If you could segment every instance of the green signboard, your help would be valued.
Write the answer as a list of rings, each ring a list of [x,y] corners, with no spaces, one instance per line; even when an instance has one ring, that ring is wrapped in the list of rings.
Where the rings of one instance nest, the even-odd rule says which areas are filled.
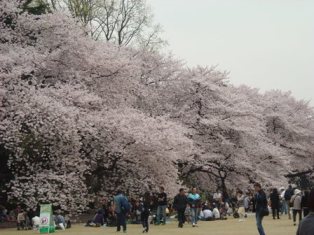
[[[52,205],[50,204],[43,204],[41,205],[40,206],[40,233],[51,233],[55,232],[55,228],[52,213]]]

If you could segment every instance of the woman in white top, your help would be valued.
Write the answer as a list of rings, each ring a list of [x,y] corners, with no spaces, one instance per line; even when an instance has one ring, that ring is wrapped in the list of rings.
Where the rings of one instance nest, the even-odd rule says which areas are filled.
[[[294,227],[296,224],[296,218],[297,212],[299,215],[299,223],[302,219],[302,215],[301,200],[302,200],[301,191],[298,189],[296,189],[294,190],[294,194],[291,198],[290,203],[294,204],[293,205],[292,209],[293,215],[293,219]]]

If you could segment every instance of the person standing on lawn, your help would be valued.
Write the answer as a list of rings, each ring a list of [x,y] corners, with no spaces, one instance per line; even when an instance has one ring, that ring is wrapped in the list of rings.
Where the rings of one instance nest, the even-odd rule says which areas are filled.
[[[166,224],[166,217],[167,199],[167,195],[163,186],[161,186],[160,189],[160,193],[158,195],[158,199],[157,216],[157,225],[159,225],[162,218],[162,224]]]
[[[173,206],[173,208],[177,211],[178,215],[178,227],[182,228],[184,223],[185,223],[185,212],[188,201],[187,197],[183,188],[182,187],[179,191],[179,193],[175,196]]]
[[[263,191],[261,186],[259,183],[255,183],[254,186],[255,192],[256,192],[255,196],[256,208],[256,223],[258,231],[260,235],[265,235],[264,229],[262,225],[262,221],[264,216],[263,211],[267,209],[267,200],[265,192]]]
[[[188,196],[188,202],[190,206],[191,214],[192,226],[195,227],[197,223],[198,218],[197,209],[199,205],[201,200],[200,196],[197,192],[197,189],[194,187],[191,192]]]

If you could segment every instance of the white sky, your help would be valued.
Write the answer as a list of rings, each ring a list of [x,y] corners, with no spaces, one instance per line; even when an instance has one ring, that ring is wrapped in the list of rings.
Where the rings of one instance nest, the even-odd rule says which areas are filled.
[[[183,59],[189,66],[200,65],[217,65],[220,70],[230,71],[230,82],[237,85],[244,84],[264,90],[277,89],[285,91],[292,91],[293,95],[299,99],[311,100],[311,106],[314,106],[314,0],[148,0],[155,16],[154,21],[161,24],[164,30],[163,36],[169,43],[169,48],[177,58]]]

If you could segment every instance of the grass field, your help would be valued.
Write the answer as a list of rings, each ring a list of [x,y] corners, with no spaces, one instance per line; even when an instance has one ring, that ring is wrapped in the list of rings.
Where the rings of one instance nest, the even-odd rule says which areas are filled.
[[[152,225],[150,228],[149,234],[154,235],[203,235],[211,234],[216,235],[253,235],[258,234],[255,223],[255,218],[253,214],[243,222],[239,222],[238,219],[229,218],[229,220],[204,222],[199,221],[198,227],[193,228],[191,224],[187,224],[182,228],[177,228],[177,221],[170,221],[169,224],[156,226]],[[269,216],[264,218],[263,225],[267,235],[295,235],[297,228],[293,225],[291,220],[288,220],[287,216],[283,216],[280,220],[273,220],[271,216]],[[104,227],[96,228],[84,227],[83,224],[74,224],[71,228],[65,231],[57,231],[56,234],[73,235],[94,235],[117,234],[115,228],[111,227]],[[40,234],[36,231],[18,231],[15,229],[0,229],[0,235],[21,235]],[[142,234],[142,229],[141,225],[128,225],[128,229],[127,234],[133,235]]]

